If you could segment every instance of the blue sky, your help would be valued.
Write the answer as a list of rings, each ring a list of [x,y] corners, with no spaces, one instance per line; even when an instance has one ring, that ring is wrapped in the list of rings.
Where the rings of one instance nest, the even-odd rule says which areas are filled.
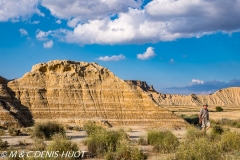
[[[0,0],[0,75],[8,79],[19,78],[25,73],[31,70],[32,65],[57,59],[65,59],[78,61],[95,62],[109,69],[122,79],[142,80],[153,85],[156,90],[165,93],[179,93],[186,94],[195,93],[200,94],[213,92],[221,88],[232,86],[240,86],[239,80],[240,60],[240,0],[220,0],[216,1],[202,0],[154,0],[150,1],[134,0],[95,0],[91,1],[79,0],[64,1],[60,0]]]

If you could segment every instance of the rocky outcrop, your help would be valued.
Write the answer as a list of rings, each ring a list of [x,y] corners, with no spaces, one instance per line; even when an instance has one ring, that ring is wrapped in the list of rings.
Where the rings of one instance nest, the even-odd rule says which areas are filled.
[[[1,77],[0,78],[0,126],[7,128],[8,127],[13,126],[17,127],[30,126],[33,124],[33,121],[30,113],[27,108],[27,107],[22,106],[19,100],[14,97],[14,93],[12,92],[10,88],[7,87],[7,81],[5,78]]]
[[[167,127],[171,127],[175,125],[180,126],[186,125],[185,121],[168,111],[166,108],[159,106],[147,92],[142,90],[143,89],[152,90],[145,83],[141,83],[142,89],[135,88],[128,83],[120,79],[107,69],[95,63],[91,63],[68,61],[62,61],[57,60],[46,63],[41,63],[33,66],[31,71],[27,73],[21,78],[13,80],[7,83],[7,89],[6,93],[0,93],[0,95],[8,94],[10,96],[5,96],[8,100],[22,105],[15,105],[15,108],[29,119],[33,118],[35,120],[56,120],[68,123],[81,123],[88,120],[108,122],[112,125],[135,125],[146,125]],[[2,106],[9,116],[11,109],[3,104]],[[20,124],[27,120],[14,116],[11,116],[18,120]],[[0,120],[2,120],[4,116],[0,116]]]
[[[188,95],[172,94],[166,94],[160,93],[149,87],[146,83],[147,82],[135,81],[127,81],[127,83],[133,87],[133,88],[144,91],[148,93],[150,97],[152,97],[154,101],[160,105],[165,106],[173,105],[198,106],[205,104],[212,105],[240,105],[240,87],[234,87],[222,89],[212,94],[208,95],[200,95],[192,94]]]

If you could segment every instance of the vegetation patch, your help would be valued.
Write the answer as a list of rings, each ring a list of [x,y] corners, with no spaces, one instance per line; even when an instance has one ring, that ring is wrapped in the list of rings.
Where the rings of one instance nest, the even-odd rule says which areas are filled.
[[[17,136],[21,134],[19,133],[21,133],[19,129],[12,128],[8,128],[8,133],[12,136]]]
[[[56,134],[52,136],[52,140],[54,140],[46,147],[46,151],[59,151],[59,154],[66,153],[68,153],[71,155],[67,157],[57,157],[57,159],[61,159],[61,158],[65,160],[66,159],[71,160],[71,159],[73,160],[77,157],[72,156],[71,153],[73,153],[79,151],[77,144],[71,141],[61,134]]]
[[[0,128],[0,136],[6,135],[5,134],[5,130]]]
[[[88,134],[88,138],[86,139],[85,144],[87,145],[88,149],[93,155],[97,155],[97,157],[105,157],[105,159],[111,160],[111,159],[115,160],[122,159],[131,159],[135,160],[140,159],[145,159],[146,155],[140,150],[138,148],[130,147],[129,142],[129,138],[127,134],[124,130],[116,130],[118,131],[112,130],[107,130],[104,128],[95,124],[94,122],[87,122],[84,126],[85,129]]]
[[[223,108],[219,106],[218,106],[214,109],[216,109],[216,112],[222,112],[223,110]]]
[[[199,116],[196,114],[195,114],[188,116],[184,114],[183,114],[180,116],[188,122],[188,123],[196,125],[199,123]]]
[[[51,139],[51,137],[55,134],[60,134],[64,136],[65,136],[65,130],[63,125],[57,122],[47,122],[43,123],[36,123],[34,126],[32,134],[32,137]]]
[[[165,153],[169,153],[175,151],[175,150],[179,144],[177,137],[174,135],[169,131],[161,131],[153,130],[148,132],[148,143],[149,145],[153,145],[153,150],[157,152]]]

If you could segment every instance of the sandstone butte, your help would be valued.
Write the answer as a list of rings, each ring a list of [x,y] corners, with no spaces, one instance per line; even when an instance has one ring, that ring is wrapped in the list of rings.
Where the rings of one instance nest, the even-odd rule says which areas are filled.
[[[217,105],[240,104],[240,88],[229,88],[218,91],[211,95],[197,95],[193,94],[188,96],[180,95],[163,94],[156,92],[152,86],[149,87],[146,82],[138,81],[124,81],[117,77],[106,68],[100,66],[96,63],[92,63],[54,60],[47,63],[41,63],[33,66],[31,71],[27,73],[21,78],[9,81],[0,76],[0,126],[6,127],[11,126],[31,126],[34,122],[50,120],[64,122],[62,123],[82,124],[86,121],[91,120],[106,123],[111,126],[120,125],[141,125],[155,127],[180,127],[188,125],[185,121],[167,109],[167,105],[201,105],[205,103]]]

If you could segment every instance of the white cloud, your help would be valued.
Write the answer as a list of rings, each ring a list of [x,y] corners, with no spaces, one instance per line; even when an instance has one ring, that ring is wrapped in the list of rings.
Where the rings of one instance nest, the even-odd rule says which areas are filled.
[[[38,29],[36,32],[36,36],[37,40],[43,41],[48,39],[48,36],[52,33],[54,32],[51,31],[45,32]]]
[[[221,31],[224,33],[228,32],[229,33],[240,30],[240,0],[227,0],[229,1],[221,0],[215,1],[205,0],[153,0],[142,10],[129,8],[127,12],[120,12],[117,19],[112,20],[108,17],[101,19],[97,18],[90,20],[85,23],[77,24],[81,20],[76,17],[69,21],[69,26],[73,27],[76,26],[73,31],[69,30],[66,34],[65,39],[67,43],[90,44],[130,44],[155,43],[161,41],[172,41],[181,38],[200,37],[204,35],[211,34]],[[75,22],[71,26],[70,24],[71,20]]]
[[[83,22],[87,21],[91,19],[97,19],[106,17],[112,14],[116,14],[122,12],[128,12],[128,8],[131,7],[138,8],[142,5],[142,0],[136,0],[138,1],[132,0],[93,0],[95,1],[89,0],[69,0],[66,4],[66,1],[60,0],[42,0],[42,1],[41,5],[49,9],[52,15],[53,15],[57,17],[65,19],[69,19],[73,17],[77,18],[81,21]]]
[[[45,17],[45,14],[41,12],[38,8],[36,8],[36,12],[39,16],[44,17]]]
[[[196,79],[192,79],[192,84],[204,84],[204,81]]]
[[[97,58],[97,60],[104,61],[117,61],[125,59],[125,56],[121,54],[119,55],[114,55],[110,57],[108,56],[101,57]]]
[[[145,52],[142,54],[137,54],[137,58],[142,60],[146,60],[151,58],[157,55],[155,54],[154,49],[155,48],[149,47],[148,47],[146,51],[147,52]]]
[[[41,22],[39,21],[34,21],[30,24],[39,24]]]
[[[23,36],[28,36],[28,32],[24,29],[23,28],[19,29],[19,31],[22,37]]]
[[[10,20],[13,21],[17,21],[21,18],[23,18],[32,14],[36,12],[36,5],[37,5],[39,0],[1,0],[0,3],[0,21],[6,21]]]
[[[63,22],[60,20],[56,20],[57,25],[58,24],[61,24]]]
[[[171,63],[175,63],[174,59],[172,57],[169,62]]]
[[[46,49],[51,48],[52,48],[53,44],[54,44],[52,40],[49,41],[43,44],[44,48],[48,48]]]
[[[79,19],[78,18],[74,18],[70,20],[69,20],[67,24],[68,26],[73,28],[76,27],[79,21]]]

